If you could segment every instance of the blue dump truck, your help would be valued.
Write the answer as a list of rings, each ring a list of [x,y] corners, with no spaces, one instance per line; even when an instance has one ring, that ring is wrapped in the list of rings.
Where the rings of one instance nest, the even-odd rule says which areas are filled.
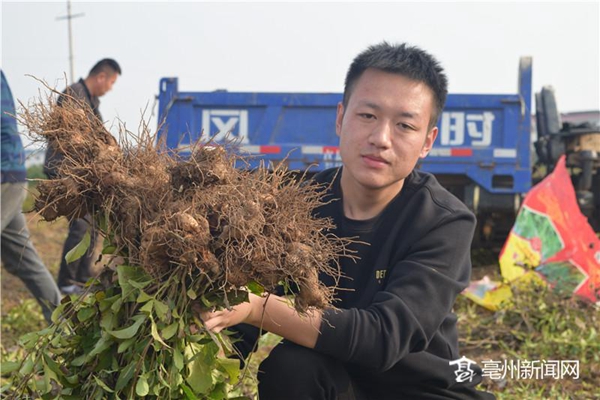
[[[593,128],[565,132],[560,122],[553,91],[547,89],[538,95],[538,142],[532,142],[532,61],[530,57],[522,57],[519,65],[517,94],[449,94],[444,111],[438,123],[439,133],[433,150],[417,167],[435,174],[439,181],[477,214],[480,226],[474,242],[505,239],[523,195],[534,185],[534,156],[546,167],[541,169],[549,172],[560,155],[575,149],[568,143],[592,135],[592,149],[584,156],[570,157],[584,171],[575,176],[582,210],[597,219],[600,198],[598,175],[598,135]],[[165,141],[167,147],[185,152],[193,142],[210,140],[221,142],[235,140],[241,153],[251,155],[250,168],[258,162],[285,163],[289,169],[311,173],[340,165],[337,137],[335,133],[336,106],[342,99],[342,93],[238,93],[221,90],[210,92],[179,92],[178,78],[161,78],[159,92],[159,139]]]

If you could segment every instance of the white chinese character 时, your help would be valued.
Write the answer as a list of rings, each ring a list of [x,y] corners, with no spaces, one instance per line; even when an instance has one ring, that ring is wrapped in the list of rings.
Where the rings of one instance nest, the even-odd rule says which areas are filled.
[[[494,118],[493,113],[489,112],[484,112],[483,114],[473,115],[469,115],[466,117],[467,123],[467,128],[469,136],[473,139],[472,144],[474,146],[487,146],[491,145],[492,139],[492,125]],[[477,129],[479,124],[481,124],[481,130]]]
[[[449,365],[453,366],[456,365],[456,371],[454,371],[456,378],[456,382],[462,383],[467,381],[471,382],[475,374],[474,370],[471,367],[471,365],[476,364],[475,361],[469,359],[464,356],[459,359],[453,361],[449,361]]]
[[[506,372],[505,365],[505,361],[485,360],[481,362],[482,364],[482,377],[488,377],[493,380],[497,380],[504,379]]]
[[[470,145],[477,147],[486,147],[492,145],[493,123],[495,117],[492,112],[486,111],[482,113],[468,114],[461,112],[444,112],[441,117],[440,136],[440,144],[443,146],[462,146],[469,143],[466,142],[466,133],[471,140]]]

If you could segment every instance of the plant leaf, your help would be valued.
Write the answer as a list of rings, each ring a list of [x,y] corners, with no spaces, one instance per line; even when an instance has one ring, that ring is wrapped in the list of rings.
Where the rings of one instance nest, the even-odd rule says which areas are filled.
[[[141,375],[138,380],[136,384],[136,393],[138,396],[145,397],[149,392],[149,387],[147,379],[145,375]]]
[[[149,295],[142,290],[140,290],[140,293],[136,301],[138,303],[144,303],[149,301],[153,299],[153,297]]]
[[[56,381],[59,381],[59,376],[64,376],[64,374],[60,369],[56,361],[50,356],[46,353],[43,353],[44,362],[48,367],[55,375],[55,377],[54,377]]]
[[[150,277],[139,267],[132,266],[126,265],[120,265],[116,267],[117,271],[118,281],[120,287],[122,288],[122,296],[124,299],[128,297],[130,293],[134,290],[135,285],[131,282],[136,282],[139,287],[140,282],[150,282]]]
[[[93,376],[96,382],[101,388],[107,392],[112,393],[114,393],[114,390],[107,386],[101,379],[94,375],[95,376]]]
[[[19,372],[22,375],[27,375],[33,371],[34,363],[32,358],[31,357],[27,357],[27,358],[23,364]]]
[[[182,388],[187,400],[198,400],[198,398],[196,397],[191,389],[191,388],[184,384],[182,384]]]
[[[92,348],[91,352],[86,355],[86,362],[90,360],[95,356],[99,354],[100,354],[111,346],[112,342],[112,340],[111,340],[104,335],[103,335],[97,342],[93,349]]]
[[[0,369],[2,373],[2,375],[6,375],[11,373],[15,371],[19,368],[20,364],[20,362],[12,361],[5,361],[0,364]]]
[[[211,400],[222,400],[227,399],[226,386],[224,382],[220,382],[215,385],[215,386],[212,391],[208,394],[207,398]]]
[[[117,350],[117,353],[120,354],[127,350],[129,348],[136,342],[136,338],[130,338],[120,343]]]
[[[173,351],[173,364],[178,371],[182,371],[184,364],[183,355],[180,350],[176,347],[175,347]]]
[[[97,314],[95,308],[89,307],[85,307],[87,308],[81,308],[77,313],[77,317],[80,322],[83,322],[89,319],[93,316]]]
[[[65,377],[66,381],[72,386],[69,387],[77,387],[79,384],[79,379],[78,375],[71,375],[73,376],[69,376]]]
[[[151,283],[151,280],[147,280],[141,281],[140,281],[133,280],[129,281],[129,284],[135,288],[140,289],[140,290],[147,286],[147,285]]]
[[[58,323],[59,319],[63,316],[65,308],[68,303],[61,303],[54,309],[51,316],[51,320],[54,324]]]
[[[65,259],[67,263],[71,263],[79,259],[84,256],[90,246],[91,238],[89,228],[80,242],[65,255]]]
[[[158,332],[158,330],[155,322],[152,319],[151,324],[151,334],[153,338],[164,346],[170,349],[171,347],[165,343]]]
[[[168,306],[162,302],[158,300],[154,300],[154,308],[157,315],[161,321],[166,322],[167,315],[168,311]]]
[[[108,230],[108,218],[105,213],[101,215],[97,215],[97,219],[98,227],[102,232],[107,232]]]
[[[39,337],[39,336],[38,332],[30,332],[23,335],[19,338],[19,344],[25,348],[27,350],[31,350],[36,344]]]
[[[102,300],[99,301],[99,307],[101,312],[103,312],[111,307],[117,300],[122,299],[121,295],[120,294],[108,297],[105,296]],[[115,311],[119,311],[117,310],[112,310]]]
[[[132,325],[126,328],[118,330],[108,331],[108,333],[118,339],[129,339],[133,337],[137,332],[142,324],[146,319],[144,315],[137,315],[132,318],[136,321]]]
[[[251,281],[246,284],[249,291],[254,294],[259,296],[263,294],[265,291],[264,287],[255,281]]]
[[[118,320],[112,310],[108,309],[102,313],[100,320],[99,325],[103,330],[108,331],[113,330]]]
[[[86,358],[86,354],[84,354],[82,355],[77,357],[72,360],[70,364],[71,365],[76,367],[81,366],[84,364]]]
[[[136,363],[132,361],[132,362],[125,367],[121,372],[117,380],[117,382],[115,386],[115,391],[119,392],[124,388],[126,387],[129,382],[132,378],[134,374]]]
[[[154,303],[154,300],[153,300],[146,302],[140,309],[140,311],[147,313],[149,316],[152,312],[153,307]]]
[[[189,374],[185,380],[196,394],[207,394],[213,385],[212,376],[212,368],[214,359],[206,354],[206,346],[201,347],[197,345],[191,346],[186,347],[186,358],[193,360],[188,363]]]
[[[217,364],[221,367],[222,370],[228,374],[230,380],[229,383],[235,385],[238,381],[240,370],[240,361],[236,359],[224,358],[219,358],[216,359]]]
[[[113,245],[108,245],[102,249],[102,253],[103,255],[110,254],[114,254],[117,248]]]
[[[162,330],[162,337],[166,340],[170,339],[172,337],[177,333],[179,325],[180,324],[176,321],[168,326]]]

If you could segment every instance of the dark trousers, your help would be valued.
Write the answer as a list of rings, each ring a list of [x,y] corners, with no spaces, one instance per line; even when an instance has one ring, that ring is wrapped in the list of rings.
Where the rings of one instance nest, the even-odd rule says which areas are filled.
[[[340,361],[312,350],[284,340],[272,350],[268,357],[260,364],[258,376],[259,384],[259,400],[360,400],[367,399],[352,380],[344,364]]]
[[[84,256],[70,263],[66,262],[65,257],[68,252],[80,243],[89,228],[90,230],[89,215],[82,219],[76,219],[70,222],[68,235],[63,247],[63,249],[58,277],[58,286],[62,288],[68,286],[78,283],[85,283],[91,276],[91,267],[93,260],[97,234],[95,229],[91,228],[91,239],[89,248]]]

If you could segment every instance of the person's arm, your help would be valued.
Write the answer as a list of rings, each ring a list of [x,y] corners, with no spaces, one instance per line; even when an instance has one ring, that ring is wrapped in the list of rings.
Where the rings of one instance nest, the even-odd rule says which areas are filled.
[[[249,296],[250,302],[238,304],[230,310],[223,310],[201,313],[201,317],[204,321],[206,328],[214,332],[218,332],[231,326],[241,323],[247,323],[283,337],[297,344],[310,348],[314,348],[319,334],[322,313],[318,311],[311,311],[301,317],[291,305],[289,300],[273,295],[262,297],[251,294]]]
[[[313,313],[310,317],[301,317],[284,301],[274,301],[277,297],[267,300],[263,328],[298,344],[311,348],[340,360],[357,364],[381,371],[389,369],[409,353],[425,350],[452,308],[457,296],[468,284],[470,273],[470,245],[475,224],[474,216],[465,209],[442,215],[434,227],[421,233],[422,237],[416,238],[407,257],[400,260],[390,269],[386,284],[374,297],[367,309],[328,310]],[[234,307],[232,311],[226,310],[203,315],[206,326],[214,332],[244,322],[259,327],[264,299],[251,295],[251,301]],[[424,209],[416,221],[430,210]]]

